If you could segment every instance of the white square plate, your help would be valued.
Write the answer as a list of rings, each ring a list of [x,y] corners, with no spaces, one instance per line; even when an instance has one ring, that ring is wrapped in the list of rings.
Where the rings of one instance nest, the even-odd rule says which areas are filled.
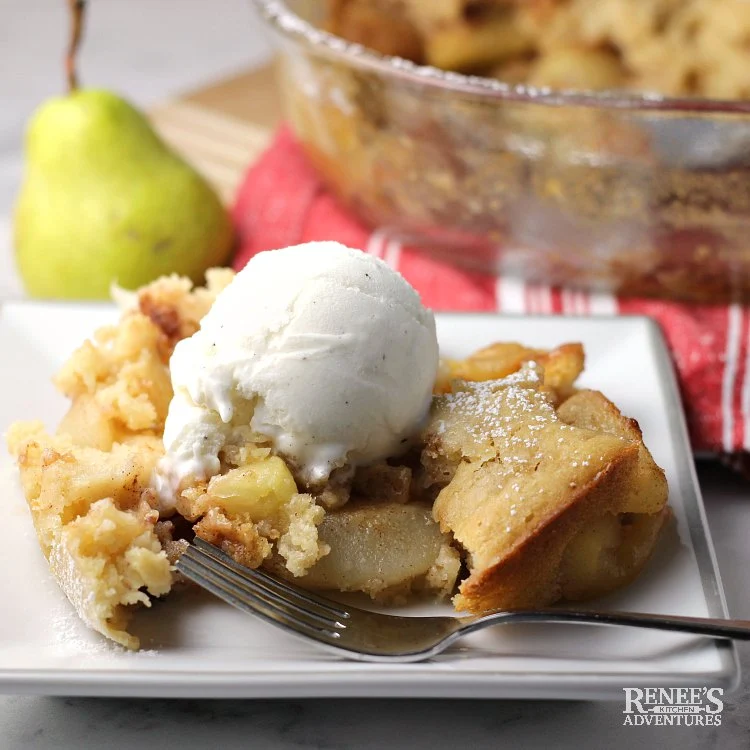
[[[315,649],[198,591],[176,594],[137,615],[134,626],[145,649],[137,654],[124,651],[82,626],[49,573],[38,546],[12,461],[2,447],[0,489],[4,526],[0,555],[0,691],[22,693],[197,697],[300,697],[347,696],[569,698],[618,699],[624,686],[737,686],[739,671],[735,650],[729,642],[654,631],[579,625],[517,625],[500,627],[467,637],[458,647],[427,663],[394,665],[353,663]],[[626,590],[594,603],[593,607],[716,617],[727,617],[721,586],[708,532],[672,367],[657,326],[646,318],[586,319],[457,314],[437,316],[442,352],[459,357],[496,340],[515,340],[539,347],[551,347],[566,341],[582,341],[588,360],[581,384],[603,390],[625,413],[638,419],[656,460],[667,472],[676,525],[664,538],[644,574]],[[0,374],[0,430],[14,420],[40,418],[52,429],[65,411],[65,400],[55,392],[50,379],[71,350],[97,327],[117,317],[110,306],[20,303],[5,305],[0,312],[0,348],[4,358]],[[424,605],[416,611],[447,612],[447,607]]]

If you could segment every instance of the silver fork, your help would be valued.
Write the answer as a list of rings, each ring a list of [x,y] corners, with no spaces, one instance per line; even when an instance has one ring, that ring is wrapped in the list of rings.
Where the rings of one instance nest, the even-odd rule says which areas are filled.
[[[750,621],[618,612],[573,611],[554,608],[531,610],[494,611],[474,616],[404,617],[371,612],[329,600],[262,572],[242,566],[216,547],[197,537],[176,563],[177,570],[202,587],[235,607],[327,649],[355,660],[378,662],[416,662],[439,654],[462,636],[492,625],[523,622],[565,622],[628,626],[685,632],[721,638],[750,639]]]

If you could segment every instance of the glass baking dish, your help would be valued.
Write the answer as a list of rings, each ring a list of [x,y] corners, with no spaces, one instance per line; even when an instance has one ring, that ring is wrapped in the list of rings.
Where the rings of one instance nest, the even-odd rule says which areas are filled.
[[[327,185],[364,221],[397,234],[403,241],[477,270],[519,275],[528,280],[603,291],[708,302],[750,300],[750,101],[663,98],[620,93],[570,93],[503,84],[495,80],[451,73],[380,55],[320,30],[326,3],[313,0],[253,0],[279,42],[281,87],[289,121]]]

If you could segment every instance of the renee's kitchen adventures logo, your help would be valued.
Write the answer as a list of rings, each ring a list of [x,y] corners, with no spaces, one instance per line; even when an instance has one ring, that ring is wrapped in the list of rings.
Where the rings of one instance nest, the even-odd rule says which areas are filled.
[[[720,726],[723,707],[723,688],[697,688],[623,688],[625,694],[624,725],[629,726]]]

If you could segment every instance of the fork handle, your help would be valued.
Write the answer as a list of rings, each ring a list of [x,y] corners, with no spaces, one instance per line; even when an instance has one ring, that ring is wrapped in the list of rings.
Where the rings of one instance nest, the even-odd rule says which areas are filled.
[[[591,624],[626,626],[682,632],[724,638],[750,640],[750,621],[713,618],[652,614],[648,613],[579,611],[550,608],[535,610],[499,610],[481,615],[462,618],[461,633],[471,632],[502,622],[567,622]]]

